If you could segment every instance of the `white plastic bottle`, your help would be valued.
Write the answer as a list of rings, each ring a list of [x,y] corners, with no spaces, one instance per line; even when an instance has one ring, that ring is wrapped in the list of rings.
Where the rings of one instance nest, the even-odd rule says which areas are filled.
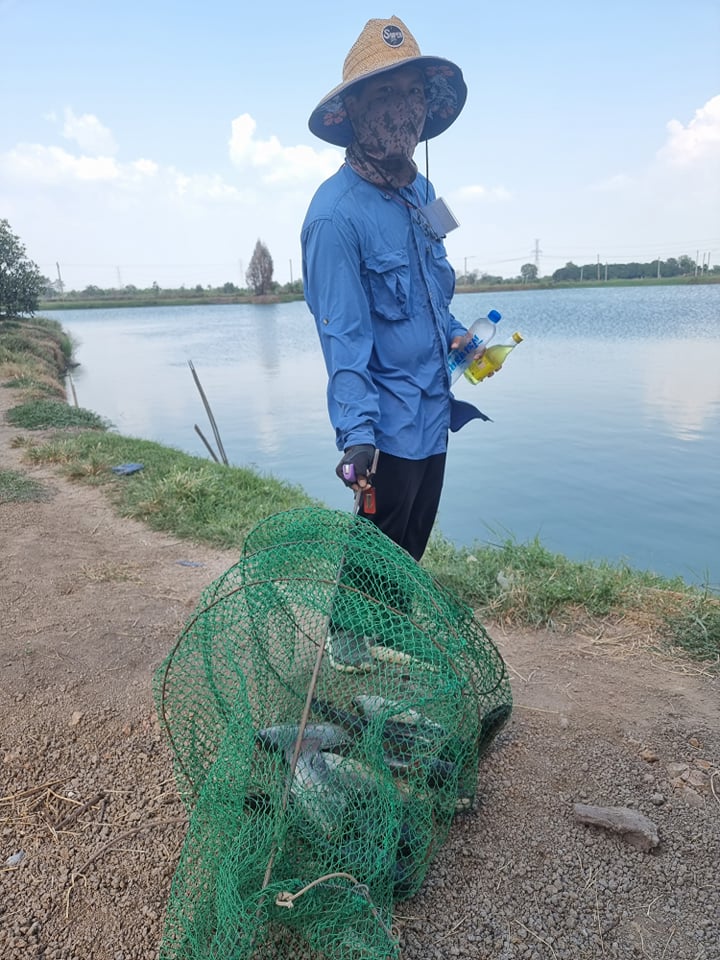
[[[479,318],[470,327],[467,335],[459,346],[448,354],[448,363],[451,379],[451,383],[455,383],[458,378],[464,373],[472,361],[477,350],[483,345],[487,345],[496,332],[497,324],[501,318],[501,314],[496,310],[491,310],[486,317]]]

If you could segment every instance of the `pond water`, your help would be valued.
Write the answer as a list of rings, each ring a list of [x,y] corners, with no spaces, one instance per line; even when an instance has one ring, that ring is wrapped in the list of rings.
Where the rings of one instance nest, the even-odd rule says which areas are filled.
[[[506,342],[516,329],[525,337],[497,376],[474,387],[462,379],[454,390],[460,398],[473,399],[494,421],[472,423],[450,439],[446,482],[438,519],[440,531],[458,545],[539,538],[545,547],[578,560],[606,560],[717,587],[720,577],[720,284],[507,292],[457,295],[453,313],[466,324],[494,307],[504,315],[496,340]],[[350,495],[333,474],[338,455],[325,407],[326,375],[312,319],[303,301],[286,304],[136,308],[60,311],[52,314],[75,339],[79,365],[73,376],[79,404],[107,417],[121,433],[154,440],[206,457],[208,453],[194,429],[195,423],[212,442],[212,432],[187,362],[192,360],[212,408],[229,461],[296,483],[332,508],[350,509]]]

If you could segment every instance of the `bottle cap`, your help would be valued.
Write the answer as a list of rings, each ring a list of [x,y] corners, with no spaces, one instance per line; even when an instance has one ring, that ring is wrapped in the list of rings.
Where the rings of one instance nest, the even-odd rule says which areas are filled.
[[[487,317],[490,320],[494,323],[500,322],[501,318],[501,314],[497,310],[493,309],[488,312]]]
[[[519,332],[515,332],[514,334],[513,332],[512,339],[516,342],[514,343],[519,343],[523,341],[523,338]]]

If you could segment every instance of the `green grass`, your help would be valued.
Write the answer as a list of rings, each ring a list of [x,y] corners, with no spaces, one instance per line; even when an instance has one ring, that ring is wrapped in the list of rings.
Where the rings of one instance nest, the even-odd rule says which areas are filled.
[[[61,428],[82,428],[105,429],[108,425],[106,421],[95,413],[80,407],[73,407],[64,402],[50,399],[33,399],[20,404],[7,411],[7,419],[10,424],[30,430]]]
[[[225,548],[240,548],[248,531],[259,521],[276,512],[316,503],[300,488],[244,468],[228,467],[149,441],[125,437],[115,433],[83,431],[69,435],[58,435],[42,444],[29,447],[26,456],[33,462],[56,464],[67,478],[104,487],[121,514],[144,522],[153,529],[171,533],[176,536]],[[111,469],[124,463],[141,463],[144,469],[134,474],[118,477]]]
[[[23,322],[0,323],[0,379],[20,386],[24,400],[8,413],[8,420],[21,429],[54,429],[52,436],[43,440],[20,438],[30,462],[53,464],[69,479],[102,487],[121,515],[139,520],[156,530],[240,552],[247,531],[270,514],[316,503],[301,489],[250,469],[227,467],[153,442],[117,435],[96,413],[38,396],[38,382],[62,384],[69,339],[61,348],[62,334],[58,323],[36,320],[29,323],[28,337],[41,338],[44,328],[56,348],[46,351],[51,360],[40,360],[41,349],[17,350],[17,338],[22,336]],[[682,648],[689,656],[716,667],[720,664],[720,598],[716,593],[619,564],[576,562],[547,550],[538,539],[521,544],[509,536],[493,534],[494,543],[458,549],[437,533],[432,538],[422,564],[436,579],[474,607],[481,619],[532,626],[582,629],[588,620],[624,620],[637,623],[637,632],[662,644]],[[7,470],[0,472],[0,499],[32,493],[32,484]],[[140,472],[125,476],[114,475],[112,467],[131,462],[144,464]]]
[[[37,502],[49,500],[51,495],[50,491],[42,484],[25,476],[21,473],[10,470],[0,469],[0,505],[23,502]]]

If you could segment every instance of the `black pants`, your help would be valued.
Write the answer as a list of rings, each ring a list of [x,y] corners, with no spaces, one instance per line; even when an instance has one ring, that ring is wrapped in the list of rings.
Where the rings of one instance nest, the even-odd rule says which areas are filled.
[[[438,454],[422,460],[409,460],[381,452],[379,456],[376,473],[374,479],[376,510],[375,515],[365,515],[361,507],[359,513],[375,523],[386,535],[403,548],[418,562],[421,558],[427,545],[437,513],[443,484],[446,454]]]

